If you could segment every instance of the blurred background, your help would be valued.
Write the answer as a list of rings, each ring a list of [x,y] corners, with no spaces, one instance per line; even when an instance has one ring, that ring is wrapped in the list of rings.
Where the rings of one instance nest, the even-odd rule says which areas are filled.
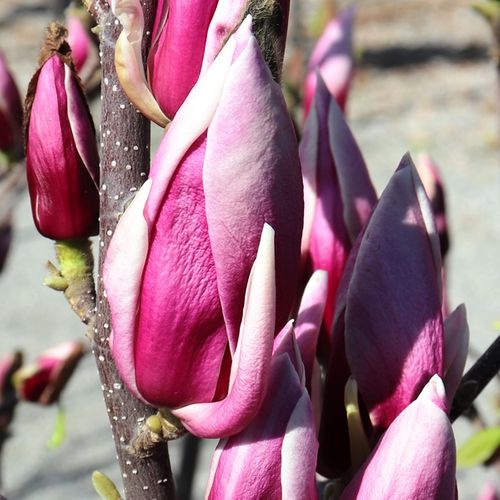
[[[467,0],[369,0],[325,2],[314,0],[292,0],[288,70],[292,74],[312,49],[313,41],[334,11],[351,4],[357,8],[354,39],[357,67],[347,106],[346,115],[380,194],[404,153],[428,152],[439,166],[446,191],[448,226],[451,240],[447,279],[450,308],[466,303],[471,335],[469,365],[493,342],[500,329],[500,236],[499,83],[493,55],[494,40],[490,27]],[[57,449],[47,448],[56,420],[57,408],[25,404],[18,406],[16,418],[2,455],[2,489],[8,499],[53,500],[69,498],[96,499],[90,480],[92,470],[99,469],[120,484],[119,471],[93,358],[85,357],[67,386],[61,402],[66,416],[66,438]],[[43,286],[46,260],[53,258],[53,244],[39,235],[33,225],[27,193],[22,194],[15,209],[13,243],[0,280],[0,354],[20,347],[29,360],[46,348],[70,338],[84,338],[84,328],[61,295]],[[44,28],[64,6],[60,0],[4,0],[0,5],[0,44],[23,97],[36,66]],[[478,466],[458,471],[459,498],[475,499],[488,480],[498,481],[498,467]],[[486,425],[499,425],[499,386],[496,378],[477,400],[477,408]],[[192,498],[202,498],[212,451],[217,443],[209,442],[202,447]],[[477,430],[477,423],[461,417],[454,425],[458,446]],[[183,439],[171,445],[174,473],[180,473]],[[99,93],[91,102],[96,124],[98,123]],[[156,128],[153,143],[161,136]]]

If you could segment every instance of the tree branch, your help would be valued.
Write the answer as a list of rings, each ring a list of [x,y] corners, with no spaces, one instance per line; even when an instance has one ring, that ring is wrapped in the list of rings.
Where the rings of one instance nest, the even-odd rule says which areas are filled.
[[[140,424],[156,410],[141,403],[130,394],[120,379],[113,362],[108,344],[111,325],[109,307],[105,297],[101,276],[103,262],[106,251],[120,214],[124,211],[127,203],[147,178],[150,158],[150,123],[136,111],[122,91],[115,73],[114,60],[114,46],[121,30],[105,0],[97,0],[91,7],[91,11],[100,25],[102,69],[102,114],[100,135],[101,147],[101,173],[100,242],[97,311],[93,350],[96,360],[107,410],[113,434],[124,485],[125,495],[128,500],[142,500],[146,498],[173,499],[175,495],[167,444],[159,443],[150,456],[143,458],[132,455],[128,447]],[[152,25],[156,0],[143,1],[145,20],[145,34]]]
[[[486,386],[497,374],[500,368],[500,335],[492,344],[481,356],[463,377],[452,404],[450,415],[451,422],[453,422],[465,411],[471,406],[473,402]]]

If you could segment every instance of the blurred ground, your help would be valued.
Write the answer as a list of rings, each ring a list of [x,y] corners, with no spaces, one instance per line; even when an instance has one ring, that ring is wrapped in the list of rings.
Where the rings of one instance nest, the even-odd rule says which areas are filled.
[[[492,40],[487,26],[468,6],[465,0],[365,0],[353,3],[359,6],[355,42],[365,58],[358,70],[348,105],[348,116],[379,191],[383,188],[404,152],[429,151],[441,168],[447,190],[452,247],[448,263],[450,305],[466,302],[471,330],[471,361],[495,339],[495,321],[499,321],[500,271],[498,253],[500,246],[500,189],[498,147],[497,81],[493,64],[487,56]],[[50,436],[57,411],[20,404],[13,432],[2,458],[4,491],[9,499],[54,500],[70,498],[95,499],[89,478],[92,470],[100,469],[119,483],[119,473],[93,361],[89,357],[82,364],[67,389],[63,403],[67,414],[68,438],[59,449],[48,451],[45,445]],[[62,297],[41,285],[45,274],[44,262],[53,255],[51,244],[35,233],[27,199],[22,199],[15,214],[15,240],[5,273],[0,278],[0,353],[20,346],[30,358],[46,347],[68,338],[83,336],[83,328],[67,307]],[[23,94],[35,67],[43,28],[52,17],[38,0],[9,0],[0,4],[0,47],[5,53]],[[474,499],[484,481],[493,474],[492,470],[477,468],[458,473],[460,499]],[[494,421],[493,405],[499,388],[495,381],[479,400],[479,407],[490,422]],[[465,420],[455,423],[457,442],[461,443],[473,430]],[[206,478],[198,477],[195,498],[201,498]],[[179,445],[174,443],[172,457],[175,469],[179,463]],[[204,449],[203,462],[208,464],[213,443]]]

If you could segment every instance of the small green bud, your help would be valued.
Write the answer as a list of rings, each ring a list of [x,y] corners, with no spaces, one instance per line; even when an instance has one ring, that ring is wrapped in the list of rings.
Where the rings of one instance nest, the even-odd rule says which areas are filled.
[[[162,425],[160,417],[157,415],[152,415],[146,420],[146,424],[151,432],[160,435],[162,434]]]
[[[96,492],[98,493],[103,500],[121,500],[121,497],[115,485],[111,479],[100,471],[94,471],[92,475],[92,483]]]

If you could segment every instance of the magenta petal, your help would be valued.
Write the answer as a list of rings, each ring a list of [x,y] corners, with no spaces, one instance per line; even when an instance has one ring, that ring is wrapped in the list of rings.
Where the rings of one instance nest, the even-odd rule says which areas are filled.
[[[352,33],[354,17],[354,8],[349,8],[344,10],[328,24],[313,50],[309,64],[304,96],[304,109],[306,116],[309,112],[317,84],[317,71],[319,71],[327,86],[329,91],[335,98],[343,112],[345,105],[353,74],[354,67],[352,41]]]
[[[214,398],[227,341],[217,287],[217,282],[206,218],[204,192],[202,184],[202,170],[205,153],[205,140],[203,135],[190,149],[174,174],[168,192],[157,219],[150,231],[150,243],[143,275],[135,347],[136,379],[138,388],[144,398],[157,406],[167,406],[173,408],[196,402],[208,402]]]
[[[303,210],[299,160],[295,135],[279,86],[273,81],[254,38],[246,37],[246,44],[239,43],[240,54],[235,60],[227,77],[219,105],[208,130],[206,155],[203,176],[209,232],[217,275],[217,282],[231,349],[235,347],[242,312],[244,286],[259,241],[261,226],[266,222],[276,229],[277,329],[281,328],[288,319],[294,298],[298,276],[299,248]]]
[[[103,281],[111,311],[112,325],[112,333],[110,339],[110,343],[115,363],[122,379],[132,394],[137,398],[143,400],[136,386],[135,375],[134,345],[137,311],[139,300],[141,279],[148,248],[148,227],[144,218],[143,211],[151,186],[151,181],[147,181],[139,191],[119,221],[112,238],[105,258],[103,270]]]
[[[252,419],[259,409],[266,391],[270,367],[275,321],[275,306],[276,294],[275,285],[274,232],[270,226],[265,225],[255,263],[250,276],[246,293],[241,329],[238,343],[231,368],[231,377],[228,395],[222,401],[193,404],[172,411],[181,420],[186,428],[195,435],[208,438],[229,436],[241,431]]]
[[[208,29],[201,73],[202,75],[215,58],[228,37],[242,18],[247,1],[245,0],[219,0]]]
[[[341,496],[341,500],[385,500],[389,499],[442,500],[455,498],[455,444],[451,425],[446,414],[434,402],[440,400],[445,404],[444,389],[441,394],[439,389],[426,388],[425,393],[407,407],[394,421],[382,437],[362,468],[358,471]],[[430,384],[442,385],[441,381],[432,380]]]
[[[282,486],[282,498],[291,500],[316,499],[317,495],[315,476],[317,453],[318,446],[315,429],[314,419],[309,398],[306,392],[304,391],[290,417],[283,441],[282,448],[281,482]]]
[[[368,220],[377,198],[360,150],[334,99],[330,94],[321,77],[318,77],[318,83],[312,109],[306,123],[300,147],[300,152],[304,181],[305,214],[302,241],[303,260],[308,259],[313,270],[320,269],[327,270],[329,275],[329,287],[325,315],[325,325],[327,332],[331,331],[337,289],[351,247],[362,228]]]
[[[316,354],[317,341],[322,321],[326,301],[327,291],[328,275],[326,271],[318,270],[311,277],[304,291],[300,304],[295,329],[296,336],[304,366],[305,367],[307,386],[310,387],[313,370]]]
[[[281,352],[273,361],[269,387],[260,411],[250,424],[241,433],[231,437],[223,444],[223,448],[217,453],[207,498],[213,500],[231,498],[258,498],[275,500],[284,499],[281,479],[296,471],[297,460],[303,459],[303,481],[297,494],[311,491],[311,485],[314,481],[314,456],[315,438],[310,404],[288,354]],[[302,427],[294,429],[295,434],[291,436],[283,449],[287,431],[291,432],[290,420],[291,416]],[[285,450],[295,452],[300,449],[306,454],[299,457],[284,455]]]
[[[67,41],[71,48],[71,55],[75,68],[84,84],[91,78],[94,72],[99,66],[99,58],[97,49],[92,40],[86,27],[79,16],[69,13],[66,22],[68,30],[68,36]]]
[[[367,405],[373,424],[385,428],[416,397],[432,374],[443,375],[443,327],[441,313],[441,299],[439,246],[429,204],[410,158],[405,156],[382,196],[369,222],[359,249],[347,295],[345,326],[347,359],[363,399]]]
[[[217,4],[217,0],[198,0],[187,2],[176,0],[169,0],[168,5],[168,12],[166,22],[155,45],[151,49],[148,59],[148,65],[149,79],[153,93],[161,108],[168,117],[173,117],[196,82],[200,73],[208,28]],[[160,11],[160,15],[164,14]]]
[[[22,130],[23,112],[21,100],[16,84],[8,68],[4,55],[0,51],[0,128],[1,132],[0,137],[0,150],[11,154],[15,158],[22,155],[22,151],[23,135]]]
[[[465,306],[462,304],[455,309],[446,319],[444,323],[444,381],[448,398],[448,404],[451,408],[451,403],[459,386],[464,371],[469,345],[469,329],[467,321]]]

